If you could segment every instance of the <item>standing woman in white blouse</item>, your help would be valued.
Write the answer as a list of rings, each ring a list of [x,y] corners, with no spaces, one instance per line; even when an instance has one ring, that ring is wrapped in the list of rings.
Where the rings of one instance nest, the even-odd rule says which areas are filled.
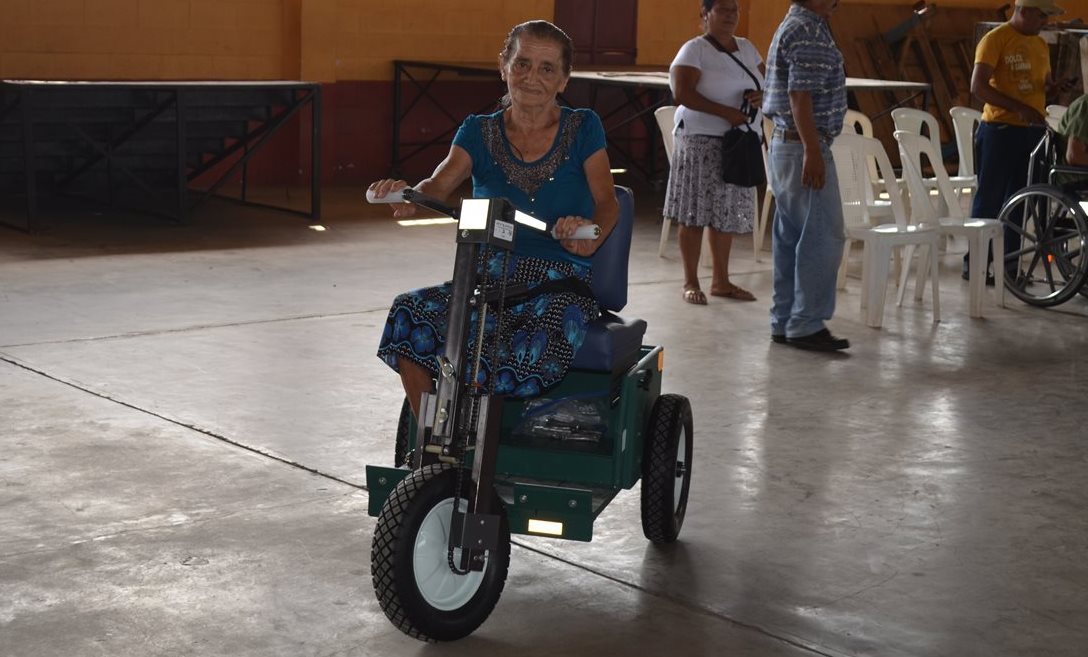
[[[721,165],[722,136],[735,125],[751,122],[757,131],[761,130],[761,116],[741,111],[745,104],[757,110],[761,102],[765,66],[762,58],[751,42],[735,35],[740,15],[737,0],[700,0],[704,34],[684,43],[670,66],[670,84],[677,107],[674,128],[674,151],[663,214],[679,224],[679,241],[684,272],[683,299],[691,304],[704,305],[708,302],[697,278],[703,229],[709,227],[713,269],[710,295],[747,301],[756,300],[750,292],[732,283],[729,278],[728,265],[733,235],[751,232],[756,198],[756,188],[733,186],[722,181]]]

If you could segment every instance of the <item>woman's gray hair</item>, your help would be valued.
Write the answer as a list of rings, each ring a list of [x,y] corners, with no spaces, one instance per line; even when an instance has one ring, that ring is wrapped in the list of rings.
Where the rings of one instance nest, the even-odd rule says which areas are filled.
[[[525,22],[514,26],[507,36],[500,54],[501,60],[504,66],[509,63],[516,50],[518,41],[521,37],[526,35],[537,39],[554,41],[560,47],[561,55],[561,67],[565,76],[569,76],[572,70],[573,50],[573,41],[563,30],[548,21],[539,19]],[[511,101],[510,96],[506,93],[500,101],[500,107],[510,107]]]
[[[562,30],[553,24],[545,20],[532,20],[514,26],[506,38],[501,55],[503,64],[508,64],[516,49],[518,39],[524,35],[543,40],[551,40],[561,47],[561,66],[565,75],[569,76],[572,70],[573,50],[573,43],[570,37]]]

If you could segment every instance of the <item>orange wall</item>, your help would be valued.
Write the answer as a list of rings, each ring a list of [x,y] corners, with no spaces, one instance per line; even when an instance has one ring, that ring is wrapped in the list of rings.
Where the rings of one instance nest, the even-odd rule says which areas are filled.
[[[392,59],[493,60],[510,26],[527,19],[553,17],[553,0],[458,0],[442,3],[429,0],[96,0],[3,0],[0,10],[0,77],[76,79],[304,79],[320,81],[390,79]]]
[[[286,34],[282,0],[3,0],[0,18],[0,76],[26,78],[93,79],[256,79],[281,77]]]
[[[324,80],[380,80],[392,77],[392,59],[494,61],[510,26],[534,18],[553,18],[553,0],[460,0],[445,2],[430,0],[304,0],[302,12],[302,69],[304,78]]]
[[[302,79],[321,81],[390,79],[392,59],[492,61],[509,27],[528,18],[552,18],[554,0],[205,0],[1,0],[0,18],[0,77],[80,79]],[[638,64],[667,65],[683,42],[700,32],[699,0],[643,0],[639,2]],[[741,34],[750,37],[764,54],[772,35],[788,6],[789,0],[740,0],[742,12]],[[995,7],[999,0],[956,0],[948,5],[967,7]],[[906,6],[910,0],[863,0],[869,3]],[[839,12],[847,12],[862,0],[843,0]],[[1085,0],[1064,0],[1073,15],[1085,11],[1073,8]]]

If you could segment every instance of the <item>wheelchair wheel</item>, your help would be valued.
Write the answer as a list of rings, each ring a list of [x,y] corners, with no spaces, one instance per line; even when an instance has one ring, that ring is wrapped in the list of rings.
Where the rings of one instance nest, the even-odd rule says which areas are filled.
[[[406,396],[403,401],[398,422],[395,440],[394,453],[394,459],[393,463],[394,467],[410,466],[408,460],[410,456],[412,440],[413,440],[412,431],[414,427],[414,416],[408,400]]]
[[[651,412],[644,449],[641,494],[641,514],[644,534],[652,542],[662,544],[674,542],[678,536],[685,517],[690,484],[693,447],[693,423],[690,403],[686,397],[669,394],[659,396]]]
[[[1007,249],[1005,257],[1005,282],[1007,289],[1020,299],[1032,305],[1047,307],[1063,303],[1079,292],[1088,274],[1088,255],[1084,252],[1088,237],[1088,219],[1076,198],[1051,185],[1034,185],[1018,191],[1003,207],[998,218],[1009,231],[1019,236],[1021,242],[1018,249]]]
[[[507,577],[510,552],[510,533],[505,511],[502,515],[498,550],[487,552],[484,570],[460,575],[451,568],[448,557],[449,531],[458,477],[457,470],[447,464],[435,464],[415,471],[399,483],[386,502],[377,521],[371,551],[372,581],[380,606],[392,623],[409,636],[428,642],[456,640],[469,635],[485,621],[498,601]],[[462,476],[461,504],[466,508],[471,481],[467,473]],[[454,560],[459,559],[459,551],[455,551]]]

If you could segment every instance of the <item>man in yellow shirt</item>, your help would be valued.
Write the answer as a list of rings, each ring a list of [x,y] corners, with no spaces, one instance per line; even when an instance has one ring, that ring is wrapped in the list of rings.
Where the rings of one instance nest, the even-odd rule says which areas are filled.
[[[995,218],[1008,198],[1027,184],[1027,173],[1030,154],[1045,132],[1045,107],[1048,93],[1054,91],[1048,46],[1039,34],[1049,18],[1065,12],[1051,0],[1016,0],[1013,17],[984,36],[978,44],[971,82],[971,93],[986,104],[975,141],[978,185],[972,208],[972,216],[978,218]],[[1019,250],[1019,234],[1006,228],[1005,242],[1006,254]],[[968,263],[965,256],[962,276],[967,279]],[[987,283],[993,285],[993,274],[988,274]]]

